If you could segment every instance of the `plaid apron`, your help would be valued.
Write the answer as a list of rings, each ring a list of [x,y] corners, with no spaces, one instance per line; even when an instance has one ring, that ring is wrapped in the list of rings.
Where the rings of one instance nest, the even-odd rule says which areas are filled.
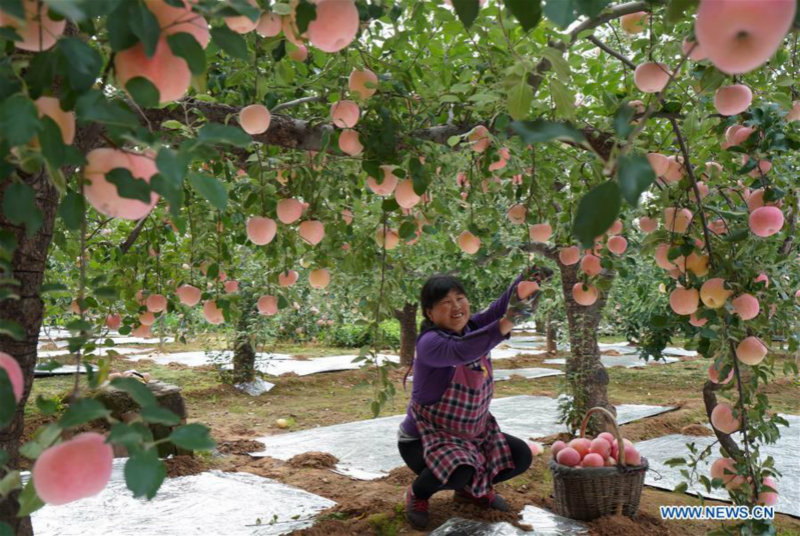
[[[507,442],[489,408],[493,395],[493,380],[490,361],[484,355],[480,361],[480,370],[475,370],[469,365],[457,366],[452,380],[440,401],[429,405],[422,405],[412,400],[411,409],[421,435],[425,461],[428,467],[439,480],[446,483],[455,469],[460,465],[469,465],[475,469],[475,475],[467,490],[475,497],[484,497],[492,487],[492,480],[500,471],[514,467],[512,456]]]

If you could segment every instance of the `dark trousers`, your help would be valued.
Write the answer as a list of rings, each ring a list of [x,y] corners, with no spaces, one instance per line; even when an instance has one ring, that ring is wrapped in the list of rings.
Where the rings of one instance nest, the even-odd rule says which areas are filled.
[[[428,499],[436,492],[445,489],[459,490],[466,486],[473,478],[475,470],[471,465],[460,465],[455,469],[446,483],[441,482],[427,466],[424,460],[422,440],[404,442],[398,442],[398,447],[400,454],[407,466],[413,470],[418,476],[412,485],[412,491],[417,498]],[[503,470],[496,475],[492,482],[497,483],[510,479],[522,473],[530,467],[532,460],[532,454],[526,442],[516,437],[504,433],[512,454],[513,468]]]

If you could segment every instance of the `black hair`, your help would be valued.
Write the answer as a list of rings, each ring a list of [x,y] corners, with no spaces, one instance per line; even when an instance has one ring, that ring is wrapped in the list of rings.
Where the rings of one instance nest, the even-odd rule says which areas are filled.
[[[428,278],[421,289],[420,298],[420,306],[424,317],[421,323],[418,337],[426,332],[438,328],[427,316],[426,310],[434,307],[437,302],[446,296],[450,291],[455,290],[465,295],[467,294],[460,280],[452,276],[441,274],[437,274]],[[407,377],[413,368],[414,360],[413,358],[403,378],[403,386],[405,390]]]
[[[455,290],[465,295],[467,294],[460,280],[452,276],[442,274],[438,274],[430,277],[423,286],[420,295],[420,306],[424,317],[420,327],[420,335],[431,329],[436,329],[435,325],[427,316],[426,310],[433,308],[437,302],[445,297],[450,291]]]

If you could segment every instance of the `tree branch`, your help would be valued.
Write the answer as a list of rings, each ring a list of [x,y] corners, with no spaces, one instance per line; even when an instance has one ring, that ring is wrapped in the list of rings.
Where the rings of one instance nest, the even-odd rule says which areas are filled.
[[[596,45],[596,46],[610,55],[618,59],[625,65],[633,70],[637,67],[633,62],[624,56],[620,53],[614,50],[609,47],[592,35],[592,36],[587,37],[587,40]]]
[[[564,51],[571,47],[577,40],[580,33],[586,30],[593,29],[609,21],[620,17],[627,14],[643,11],[648,9],[647,2],[643,1],[637,1],[615,6],[594,18],[590,18],[580,24],[571,31],[567,43],[562,41],[550,42],[548,46]],[[544,79],[544,75],[552,66],[549,60],[543,57],[528,76],[527,83],[532,87],[534,96]]]
[[[149,216],[149,214],[140,220],[123,243],[119,247],[123,255],[128,252],[142,231]]]
[[[278,104],[269,112],[275,113],[281,110],[286,109],[302,104],[309,102],[324,102],[327,100],[323,97],[319,96],[311,96],[307,97],[304,97]]]
[[[625,15],[642,11],[648,11],[648,2],[642,1],[636,1],[614,6],[596,17],[588,19],[573,29],[570,33],[569,47],[577,40],[580,33],[587,30],[593,29],[607,22],[621,17]]]
[[[676,135],[684,160],[684,165],[690,180],[690,183],[696,198],[701,220],[706,247],[708,251],[709,258],[712,269],[715,265],[715,263],[712,251],[711,242],[706,217],[703,208],[702,200],[694,173],[693,167],[690,160],[688,148],[680,130],[678,123],[674,118],[670,118],[670,122]]]
[[[558,249],[554,246],[548,246],[547,244],[536,242],[531,242],[522,247],[523,251],[539,253],[549,259],[558,262]]]
[[[723,433],[712,426],[712,429],[727,455],[736,459],[741,459],[742,453],[738,446],[729,434]],[[703,387],[703,398],[707,416],[710,422],[711,418],[711,414],[717,403],[715,391],[722,386],[707,380]]]

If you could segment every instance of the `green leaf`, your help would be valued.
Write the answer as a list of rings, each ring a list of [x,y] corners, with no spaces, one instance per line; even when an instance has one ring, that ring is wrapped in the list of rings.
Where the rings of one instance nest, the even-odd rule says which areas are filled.
[[[744,240],[750,237],[750,232],[748,228],[744,227],[745,228],[735,228],[725,235],[724,235],[722,239],[727,242],[736,242]]]
[[[637,206],[641,193],[645,191],[655,180],[655,174],[646,157],[640,154],[622,155],[618,160],[617,178],[622,195],[631,206]]]
[[[11,146],[21,145],[28,142],[37,134],[41,127],[41,123],[38,116],[38,112],[33,102],[28,98],[22,95],[15,95],[6,99],[0,106],[0,139],[6,139]]]
[[[200,44],[193,35],[181,32],[167,36],[167,40],[168,44],[173,54],[186,60],[188,66],[193,75],[200,75],[204,73],[206,68],[205,59],[205,52]]]
[[[109,383],[114,388],[127,392],[142,408],[158,406],[157,399],[146,385],[139,381],[133,378],[116,378]]]
[[[158,107],[160,100],[160,93],[157,87],[148,79],[144,77],[138,76],[131,79],[125,84],[125,88],[137,104],[144,108]]]
[[[618,137],[626,140],[628,136],[633,129],[631,122],[635,112],[634,108],[626,103],[623,103],[618,109],[614,115],[613,124],[614,129]]]
[[[24,79],[28,87],[28,95],[32,98],[36,98],[52,88],[58,66],[60,54],[55,51],[49,51],[35,54],[31,57],[29,65],[24,71]],[[19,92],[21,88],[18,80],[16,76],[0,81],[0,101],[1,101],[13,94]]]
[[[181,423],[180,417],[168,409],[156,406],[151,406],[142,409],[141,414],[142,417],[146,422],[162,424],[170,426],[175,426]]]
[[[418,159],[412,158],[409,163],[409,169],[413,184],[414,192],[418,195],[422,195],[426,192],[430,182],[430,177],[428,172],[424,166],[420,163]]]
[[[35,441],[30,441],[19,447],[19,453],[23,456],[31,460],[34,460],[38,458],[44,450],[44,447],[39,443]]]
[[[212,28],[210,32],[214,42],[224,51],[230,56],[244,60],[249,62],[249,53],[245,39],[240,35],[232,31],[226,26],[219,26],[221,27]]]
[[[198,141],[205,144],[212,145],[220,143],[233,145],[237,147],[247,147],[252,141],[251,137],[247,134],[238,126],[226,125],[218,123],[208,123],[199,130],[197,137]]]
[[[75,109],[78,119],[83,122],[97,122],[112,126],[118,126],[134,128],[138,125],[138,119],[133,113],[122,105],[116,102],[109,102],[101,92],[93,89],[83,94],[77,99]]]
[[[158,21],[153,13],[148,10],[144,2],[130,2],[128,5],[128,25],[135,36],[142,42],[146,56],[151,59],[154,56],[157,46],[160,34],[160,29]]]
[[[5,13],[14,17],[18,19],[25,19],[25,12],[23,4],[23,0],[0,0],[0,9]]]
[[[577,0],[577,5],[580,13],[589,17],[594,17],[600,14],[604,8],[610,4],[611,0]]]
[[[574,119],[575,107],[574,103],[575,101],[574,96],[569,87],[556,78],[551,78],[549,84],[552,97],[556,107],[557,117],[564,117],[570,119]]]
[[[113,51],[118,52],[129,48],[135,45],[138,40],[136,36],[132,31],[128,19],[128,10],[129,2],[117,6],[108,16],[106,20],[106,24],[109,43]]]
[[[387,198],[389,199],[384,199],[381,205],[382,210],[389,212],[395,211],[399,209],[399,205],[396,200],[397,199],[391,198]]]
[[[228,3],[232,11],[234,11],[240,15],[247,17],[253,22],[257,21],[261,13],[259,8],[248,1],[250,0],[229,0]],[[285,10],[289,12],[281,14],[291,14],[291,7],[285,4]],[[274,4],[271,9],[276,10],[279,6]]]
[[[119,292],[117,288],[113,286],[103,285],[104,286],[95,287],[93,290],[93,295],[97,298],[113,301],[119,298]]]
[[[146,425],[139,422],[129,424],[118,422],[113,425],[109,433],[108,440],[111,443],[122,445],[129,449],[136,447],[147,441],[152,441],[152,435]]]
[[[541,51],[541,55],[550,62],[553,72],[555,72],[557,77],[564,82],[568,82],[571,77],[571,69],[568,62],[564,57],[563,52],[553,47],[546,47]]]
[[[571,24],[576,19],[578,15],[577,11],[576,0],[547,0],[544,9],[544,13],[548,19],[561,28],[565,28]]]
[[[533,98],[533,92],[531,87],[527,83],[526,78],[524,75],[518,83],[513,86],[510,91],[508,97],[508,111],[512,118],[516,120],[521,120],[528,116]]]
[[[168,439],[177,446],[189,450],[211,450],[216,444],[209,434],[210,430],[205,426],[195,423],[179,426],[171,433]]]
[[[62,219],[69,230],[79,230],[84,208],[84,197],[70,189],[64,197],[61,202],[58,209],[58,214]]]
[[[67,76],[71,88],[77,92],[86,91],[92,87],[99,77],[103,64],[102,58],[98,52],[88,44],[77,38],[63,38],[58,39],[58,49],[64,61],[68,67]]]
[[[151,189],[147,181],[143,179],[133,177],[132,173],[127,168],[115,168],[106,174],[107,181],[113,184],[117,187],[117,192],[120,197],[139,200],[145,203],[149,203],[151,198]]]
[[[160,173],[153,176],[150,183],[152,190],[156,192],[166,199],[169,204],[171,214],[176,217],[180,215],[180,210],[183,203],[183,190],[182,183],[178,184],[172,183]]]
[[[43,116],[40,120],[42,125],[42,129],[38,136],[39,142],[42,149],[42,153],[49,165],[55,168],[59,168],[67,162],[66,149],[60,128],[54,120],[48,116]]]
[[[621,193],[618,184],[613,181],[608,181],[594,188],[583,197],[579,203],[572,230],[573,234],[584,248],[589,248],[593,246],[595,238],[606,232],[618,216],[621,205]]]
[[[96,0],[44,0],[53,11],[75,22],[79,23],[89,19],[100,17],[108,14],[117,7],[122,0],[106,0],[99,2]]]
[[[542,11],[541,0],[504,0],[505,5],[518,21],[524,30],[528,31],[538,25],[542,16]]]
[[[25,334],[23,329],[20,324],[15,321],[10,320],[0,319],[0,335],[7,336],[15,340],[20,341],[25,341]]]
[[[5,474],[5,475],[0,481],[0,498],[5,499],[12,491],[23,488],[19,470],[12,470]],[[4,534],[2,525],[0,525],[0,536]],[[8,532],[9,536],[13,536],[13,532]]]
[[[54,292],[69,291],[69,287],[62,283],[46,283],[42,285],[40,290],[40,294],[44,294]]]
[[[45,415],[52,415],[58,412],[59,408],[59,404],[56,398],[45,398],[41,394],[37,396],[36,405],[40,412]]]
[[[400,225],[398,232],[399,237],[404,240],[408,240],[414,236],[418,226],[414,222],[406,221]]]
[[[106,418],[111,412],[100,402],[96,400],[88,398],[79,399],[71,404],[59,421],[59,425],[63,428],[70,428],[97,419]]]
[[[687,16],[686,11],[698,4],[699,0],[670,0],[666,10],[665,19],[668,24],[674,24],[681,21]]]
[[[36,493],[32,477],[24,487],[18,498],[19,504],[19,511],[15,514],[19,517],[27,516],[35,511],[43,507],[45,503],[40,499]]]
[[[452,0],[452,4],[459,19],[462,22],[466,29],[469,29],[476,18],[480,9],[479,0]]]
[[[685,482],[679,482],[675,487],[673,491],[677,493],[685,493],[688,488],[688,484]]]
[[[166,147],[160,149],[156,159],[156,163],[160,173],[151,178],[151,188],[165,198],[169,204],[171,213],[176,216],[180,214],[180,209],[183,203],[183,183],[188,165],[187,158],[181,153],[177,153]]]
[[[166,476],[166,468],[163,462],[159,458],[156,449],[151,449],[137,452],[131,455],[124,468],[124,474],[127,486],[133,493],[133,497],[146,497],[148,500],[153,498],[156,494]]]
[[[202,197],[208,201],[216,208],[221,211],[226,210],[228,199],[228,192],[222,183],[213,177],[199,173],[193,172],[188,175],[189,183],[196,192]]]
[[[304,34],[307,30],[308,26],[311,21],[315,20],[317,16],[316,11],[316,6],[310,3],[306,0],[301,0],[295,9],[295,18],[298,30],[300,34]]]
[[[47,4],[49,9],[51,9],[66,18],[68,18],[76,22],[81,22],[88,17],[81,7],[79,0],[45,0],[45,4]],[[0,0],[0,4],[3,2]]]
[[[515,121],[511,123],[511,127],[522,139],[524,143],[530,144],[550,141],[554,139],[562,138],[569,139],[578,143],[584,142],[585,138],[582,132],[577,129],[569,122],[561,122],[538,119],[533,121]]]
[[[26,228],[26,234],[31,237],[37,232],[43,223],[42,214],[38,207],[35,204],[35,194],[32,188],[27,184],[20,182],[15,182],[6,187],[3,197],[3,211],[7,219],[14,224],[24,224]]]
[[[7,427],[13,419],[16,411],[16,400],[10,379],[6,369],[0,367],[0,429]]]

